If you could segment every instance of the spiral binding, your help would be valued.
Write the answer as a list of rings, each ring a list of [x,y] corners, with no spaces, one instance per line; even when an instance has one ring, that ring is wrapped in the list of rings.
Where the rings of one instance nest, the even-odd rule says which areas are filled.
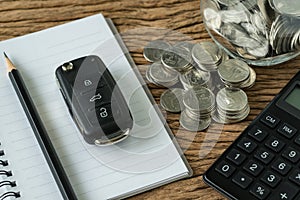
[[[9,197],[13,197],[17,198],[21,197],[20,192],[9,191],[7,192],[6,192],[1,195],[0,196],[0,200],[3,200]],[[17,186],[16,181],[4,180],[2,181],[0,181],[0,188],[6,186],[10,186],[12,188]],[[12,171],[8,170],[1,169],[0,171],[0,175],[3,175],[8,177],[13,176]],[[0,165],[2,165],[4,167],[9,165],[8,160],[1,160],[0,158]],[[4,150],[0,150],[0,156],[6,155],[5,154]],[[1,142],[0,144],[1,146]]]

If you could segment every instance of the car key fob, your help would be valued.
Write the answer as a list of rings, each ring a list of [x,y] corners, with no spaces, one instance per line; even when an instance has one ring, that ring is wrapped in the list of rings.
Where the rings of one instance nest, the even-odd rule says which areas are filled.
[[[116,82],[111,74],[102,61],[98,56],[87,56],[66,63],[58,67],[55,73],[59,87],[67,106],[74,121],[81,133],[85,141],[90,144],[94,144],[101,146],[113,144],[121,141],[128,137],[133,125],[133,120],[128,106]]]

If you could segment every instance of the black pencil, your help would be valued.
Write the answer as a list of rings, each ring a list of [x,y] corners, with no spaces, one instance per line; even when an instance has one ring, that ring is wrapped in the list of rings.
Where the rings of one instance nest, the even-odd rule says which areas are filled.
[[[76,200],[77,198],[73,190],[68,178],[58,157],[49,137],[36,109],[33,102],[23,81],[20,74],[16,68],[5,53],[4,54],[7,65],[8,75],[26,114],[27,118],[29,122],[45,158],[48,164],[56,182],[62,195],[64,199],[69,200]]]

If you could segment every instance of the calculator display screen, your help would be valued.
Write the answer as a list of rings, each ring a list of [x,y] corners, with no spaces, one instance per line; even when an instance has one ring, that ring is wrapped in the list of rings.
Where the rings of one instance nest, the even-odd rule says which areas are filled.
[[[300,110],[300,86],[296,86],[289,94],[285,100],[286,102],[299,110]]]

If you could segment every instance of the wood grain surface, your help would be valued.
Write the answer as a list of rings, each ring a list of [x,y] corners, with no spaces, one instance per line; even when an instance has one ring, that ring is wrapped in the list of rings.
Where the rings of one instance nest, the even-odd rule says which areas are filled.
[[[112,19],[122,36],[142,74],[144,75],[148,64],[143,57],[142,52],[143,46],[149,41],[153,39],[167,39],[173,42],[179,40],[192,40],[196,42],[210,39],[204,27],[202,19],[200,15],[200,0],[80,0],[0,0],[0,40],[3,40],[37,31],[84,17],[99,13],[103,13],[104,16]],[[209,187],[202,181],[202,175],[208,168],[236,138],[266,105],[280,90],[300,68],[300,59],[299,57],[284,64],[270,67],[253,67],[257,73],[257,84],[251,89],[246,91],[248,95],[251,108],[251,112],[248,118],[243,122],[236,124],[223,126],[217,125],[212,125],[208,131],[195,134],[179,129],[179,114],[173,114],[165,113],[167,121],[183,150],[195,174],[190,178],[175,182],[130,198],[133,200],[138,199],[195,199],[217,200],[226,199]],[[152,93],[158,104],[160,96],[166,89],[149,84]]]

